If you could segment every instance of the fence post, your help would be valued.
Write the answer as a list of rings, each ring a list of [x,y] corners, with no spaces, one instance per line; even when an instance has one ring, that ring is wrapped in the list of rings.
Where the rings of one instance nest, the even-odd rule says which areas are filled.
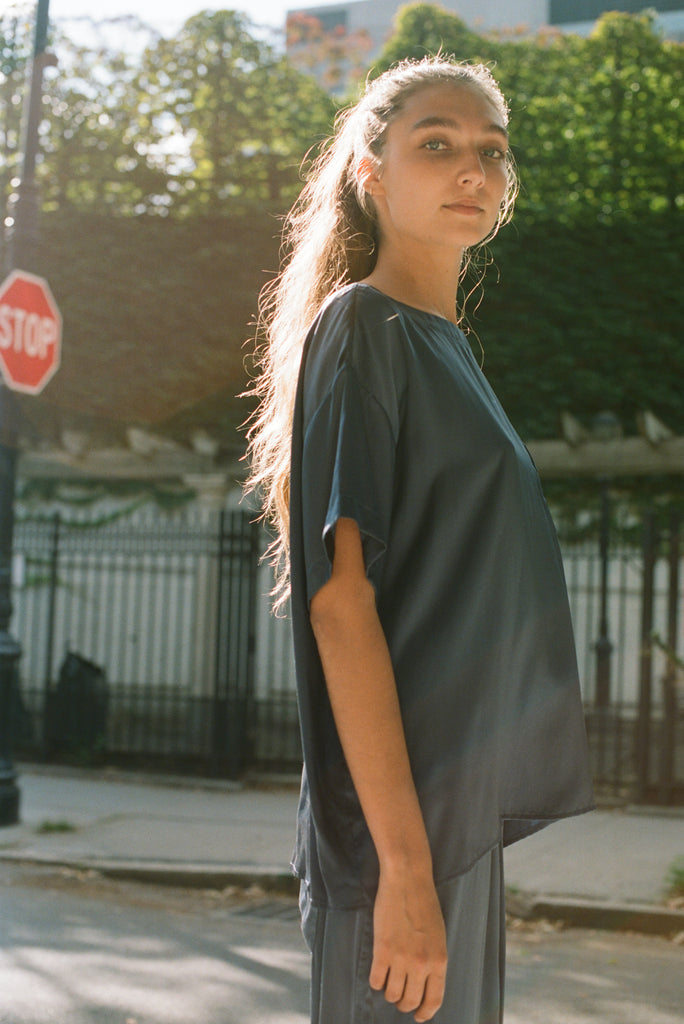
[[[46,629],[46,645],[44,687],[43,730],[43,753],[46,758],[49,754],[51,717],[53,711],[52,700],[52,672],[56,599],[58,583],[59,551],[61,518],[59,512],[55,512],[52,518],[52,528],[50,538],[50,561],[48,603]]]
[[[212,771],[217,774],[223,769],[234,779],[243,769],[250,753],[253,716],[256,568],[258,557],[258,542],[254,537],[255,528],[244,513],[223,509],[219,519],[217,590],[217,620],[213,709]]]
[[[674,770],[677,715],[677,695],[676,691],[677,663],[678,607],[680,574],[680,527],[679,516],[676,512],[671,515],[669,527],[668,566],[669,573],[668,588],[668,625],[666,665],[662,681],[663,693],[663,707],[662,736],[660,766],[660,797],[662,803],[670,803],[674,782]]]
[[[261,553],[262,529],[260,524],[249,517],[246,521],[249,538],[248,600],[246,666],[245,666],[247,693],[246,715],[249,746],[249,757],[253,756],[255,744],[256,711],[255,704],[256,643],[258,590],[258,572]]]
[[[636,737],[636,749],[637,799],[642,802],[646,799],[649,782],[650,728],[652,691],[652,662],[655,566],[658,542],[654,512],[650,509],[644,517],[643,530],[642,565],[642,600],[641,623],[640,678],[638,714]]]
[[[605,725],[606,715],[610,707],[611,699],[611,666],[613,645],[609,637],[608,612],[608,596],[611,519],[611,505],[607,478],[601,478],[600,506],[599,549],[601,575],[600,580],[600,603],[599,636],[595,645],[596,659],[596,673],[595,704],[601,720]]]
[[[214,684],[211,733],[211,770],[213,775],[219,775],[221,755],[225,748],[225,733],[228,723],[228,694],[222,691],[221,680],[225,654],[222,648],[225,638],[223,623],[226,612],[223,602],[225,557],[226,509],[220,509],[218,519],[218,538],[216,588],[216,620],[214,666]]]

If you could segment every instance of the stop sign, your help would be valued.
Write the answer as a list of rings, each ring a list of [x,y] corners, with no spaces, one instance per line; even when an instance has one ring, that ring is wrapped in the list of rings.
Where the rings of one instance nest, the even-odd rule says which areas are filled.
[[[7,384],[11,389],[33,395],[39,394],[57,370],[60,363],[62,323],[61,315],[46,281],[41,278],[16,269],[8,276],[0,287],[0,367]]]

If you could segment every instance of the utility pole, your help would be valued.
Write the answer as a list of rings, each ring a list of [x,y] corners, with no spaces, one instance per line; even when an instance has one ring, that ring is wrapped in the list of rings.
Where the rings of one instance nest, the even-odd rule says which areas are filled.
[[[9,630],[12,613],[12,556],[18,421],[15,395],[0,379],[0,826],[16,824],[19,820],[20,793],[11,756],[11,734],[18,666],[22,648]],[[39,142],[39,127],[41,116],[43,70],[55,59],[46,53],[49,16],[49,0],[37,0],[34,52],[31,66],[29,96],[25,105],[22,139],[23,162],[20,181],[10,200],[6,225],[7,273],[16,268],[31,270],[38,237],[39,207],[35,171]]]

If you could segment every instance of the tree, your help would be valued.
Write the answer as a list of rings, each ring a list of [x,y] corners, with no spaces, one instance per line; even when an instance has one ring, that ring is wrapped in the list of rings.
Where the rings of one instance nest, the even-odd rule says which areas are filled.
[[[684,433],[684,405],[681,399],[681,382],[684,377],[684,351],[681,340],[684,317],[684,294],[681,288],[684,265],[681,242],[681,227],[675,217],[651,213],[629,220],[625,218],[608,227],[597,221],[568,225],[555,220],[521,216],[492,243],[498,274],[489,275],[479,316],[471,318],[484,346],[484,369],[511,418],[524,437],[537,439],[558,436],[560,413],[568,409],[589,428],[594,416],[607,408],[618,414],[627,434],[636,432],[636,415],[649,408],[680,435]]]
[[[130,116],[130,87],[137,69],[134,47],[115,48],[107,43],[107,35],[114,28],[120,40],[133,34],[138,45],[142,37],[153,38],[154,32],[133,16],[97,22],[82,19],[81,31],[90,28],[90,42],[76,44],[52,26],[50,34],[50,50],[57,55],[57,68],[49,67],[45,77],[37,179],[45,209],[74,206],[117,210],[124,213],[136,212],[147,195],[165,181],[136,148],[136,127]],[[27,66],[32,52],[34,4],[16,4],[0,18],[0,199],[6,202],[10,179],[17,173],[20,154],[20,123],[27,90]]]
[[[682,173],[684,106],[681,102],[684,55],[683,46],[659,38],[650,15],[605,14],[588,39],[570,35],[557,35],[508,45],[496,72],[513,103],[512,131],[523,184],[520,207],[564,220],[593,217],[604,223],[650,211],[679,211],[684,203],[684,177]]]
[[[10,191],[10,182],[17,172],[20,153],[20,131],[28,56],[30,52],[30,19],[26,4],[12,4],[8,9],[0,14],[0,203],[3,211],[6,206]]]
[[[58,73],[51,73],[44,97],[44,120],[41,135],[42,157],[39,177],[45,210],[76,208],[102,212],[109,210],[120,215],[138,214],[147,210],[154,196],[165,192],[167,177],[164,168],[156,166],[141,143],[133,98],[138,66],[135,50],[112,48],[104,38],[94,44],[74,43],[63,34],[56,34],[52,43],[58,55]],[[149,32],[136,18],[118,19],[118,28]],[[100,23],[93,28],[102,30],[107,27]]]
[[[373,66],[373,76],[377,75],[394,63],[404,59],[420,59],[428,54],[444,53],[472,61],[492,59],[493,42],[468,29],[463,20],[453,13],[433,4],[425,3],[414,3],[400,9],[395,21],[393,32]]]
[[[327,133],[335,110],[331,99],[310,76],[301,74],[272,47],[252,34],[249,20],[231,10],[200,14],[190,19],[175,38],[163,39],[133,16],[91,23],[88,41],[76,42],[54,30],[51,41],[60,65],[46,77],[38,180],[45,210],[72,208],[128,216],[149,213],[180,215],[245,211],[264,205],[281,214],[290,204],[300,187],[299,166],[306,151]],[[8,16],[0,20],[0,144],[0,185],[5,193],[17,161],[19,124],[25,88],[25,70],[30,50],[30,17],[18,22]],[[135,36],[135,45],[118,47],[111,44],[112,29]]]
[[[190,19],[176,38],[163,40],[146,52],[136,85],[141,144],[145,144],[150,158],[165,166],[168,177],[166,203],[181,212],[204,212],[222,208],[227,204],[245,210],[264,203],[282,210],[293,200],[300,186],[298,170],[303,154],[328,130],[333,113],[332,100],[311,78],[298,72],[267,43],[252,36],[247,18],[234,11],[204,12]],[[162,143],[174,140],[171,152]]]

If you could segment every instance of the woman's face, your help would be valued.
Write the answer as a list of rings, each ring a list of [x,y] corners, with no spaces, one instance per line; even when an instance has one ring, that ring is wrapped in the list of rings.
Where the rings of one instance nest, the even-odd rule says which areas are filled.
[[[461,84],[441,83],[424,87],[409,96],[400,112],[388,126],[383,150],[378,162],[362,180],[374,201],[378,216],[381,246],[401,246],[403,254],[447,247],[459,253],[488,235],[496,223],[507,185],[506,154],[508,146],[507,133],[495,106],[477,87]]]

